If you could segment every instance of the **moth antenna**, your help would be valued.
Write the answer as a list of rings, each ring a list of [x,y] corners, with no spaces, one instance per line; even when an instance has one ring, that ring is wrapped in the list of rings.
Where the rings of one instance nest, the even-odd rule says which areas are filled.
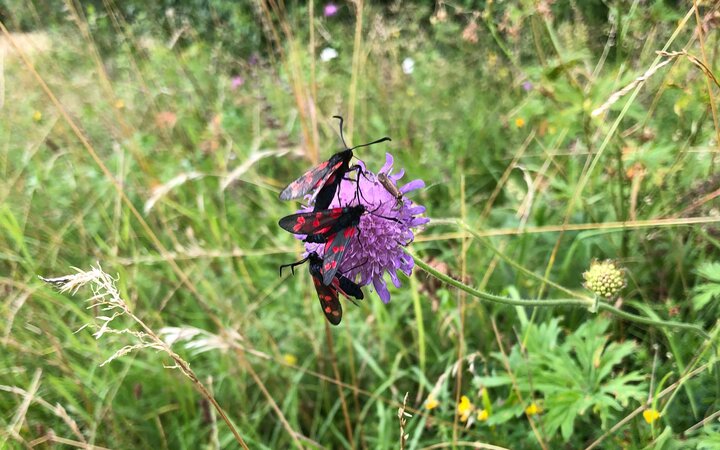
[[[343,127],[344,119],[340,116],[333,116],[333,118],[337,118],[338,119],[340,123],[339,124],[340,134],[343,145],[345,149],[348,149],[348,147],[346,143],[344,138]]]
[[[363,144],[358,145],[351,148],[348,150],[353,150],[362,147],[364,147],[372,145],[386,141],[391,141],[391,138],[390,138],[386,136],[380,139],[373,141],[369,143]]]
[[[309,260],[310,256],[307,256],[301,260],[293,263],[288,264],[284,264],[279,267],[279,272],[281,277],[282,276],[282,272],[284,268],[289,267],[291,268],[291,271],[294,276],[294,267],[302,264]]]
[[[404,223],[400,220],[396,218],[384,216],[379,214],[375,214],[375,212],[385,205],[382,202],[378,207],[371,211],[368,211],[368,213],[381,218],[395,222],[399,224],[403,224]]]

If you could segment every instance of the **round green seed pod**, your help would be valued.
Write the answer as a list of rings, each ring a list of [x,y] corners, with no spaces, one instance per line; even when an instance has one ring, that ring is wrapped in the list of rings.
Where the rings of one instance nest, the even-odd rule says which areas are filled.
[[[599,296],[605,298],[613,298],[626,286],[625,270],[611,260],[600,261],[594,260],[591,264],[589,270],[583,273],[584,283],[585,287]]]

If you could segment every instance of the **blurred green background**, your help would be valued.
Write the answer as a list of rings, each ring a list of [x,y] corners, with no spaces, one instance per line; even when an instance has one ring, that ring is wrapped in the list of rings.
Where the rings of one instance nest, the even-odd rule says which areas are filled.
[[[280,0],[44,1],[5,0],[0,6],[0,309],[0,448],[241,448],[227,424],[167,354],[146,347],[99,366],[121,348],[138,343],[138,336],[124,332],[92,337],[105,312],[89,306],[90,288],[66,295],[39,281],[99,265],[116,279],[118,291],[135,315],[162,337],[182,329],[195,336],[172,345],[218,402],[249,448],[681,448],[720,448],[720,381],[714,366],[720,280],[717,154],[720,131],[717,109],[720,10],[715,1],[547,0],[427,2],[285,2]],[[549,299],[591,295],[581,284],[591,261],[612,258],[624,267],[628,285],[611,303],[636,314],[698,325],[714,340],[576,308],[517,308],[480,302],[416,270],[385,306],[370,288],[358,308],[346,302],[342,325],[327,327],[305,268],[292,277],[278,277],[277,266],[300,258],[302,246],[277,226],[277,218],[296,211],[297,204],[276,199],[280,188],[342,147],[333,115],[345,116],[347,141],[356,144],[389,135],[393,143],[356,151],[372,171],[381,168],[388,148],[409,179],[422,178],[428,187],[412,196],[432,220],[408,249],[447,275],[488,292],[513,298]],[[114,329],[141,330],[126,314],[111,322]],[[407,392],[405,425],[397,413]]]

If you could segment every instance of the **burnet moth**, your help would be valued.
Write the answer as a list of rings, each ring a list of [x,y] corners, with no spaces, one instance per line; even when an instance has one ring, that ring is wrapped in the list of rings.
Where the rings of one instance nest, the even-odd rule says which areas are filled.
[[[332,116],[340,120],[340,133],[343,145],[345,149],[335,154],[328,160],[313,168],[291,183],[278,195],[281,200],[287,200],[298,199],[315,190],[314,198],[315,202],[314,207],[316,211],[327,209],[334,198],[341,181],[349,171],[357,170],[359,175],[362,170],[359,165],[350,166],[350,162],[353,156],[353,150],[358,148],[392,140],[387,136],[369,143],[348,148],[343,136],[343,119],[339,116]]]
[[[346,277],[340,274],[335,274],[330,284],[326,285],[322,282],[323,274],[322,270],[323,264],[323,260],[317,253],[312,252],[305,258],[297,262],[280,266],[280,274],[282,277],[282,270],[286,267],[290,267],[294,275],[294,267],[309,261],[309,270],[323,311],[328,321],[333,325],[337,325],[341,322],[342,316],[342,308],[338,296],[338,292],[342,294],[352,301],[351,296],[358,300],[362,300],[364,296],[360,286]]]
[[[333,280],[341,262],[349,240],[358,233],[358,226],[361,216],[367,210],[363,204],[354,206],[333,208],[324,210],[293,214],[282,218],[279,222],[280,227],[292,233],[306,236],[304,241],[312,243],[325,243],[324,254],[321,267],[321,278],[324,285],[329,285]]]

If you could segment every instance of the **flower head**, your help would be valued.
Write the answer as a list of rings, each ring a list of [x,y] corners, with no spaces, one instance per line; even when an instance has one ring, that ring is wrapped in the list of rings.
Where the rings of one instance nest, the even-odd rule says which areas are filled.
[[[483,421],[487,421],[489,417],[489,413],[488,410],[484,409],[482,409],[477,411],[477,420],[483,422]]]
[[[384,303],[390,302],[390,293],[384,279],[385,273],[389,274],[392,283],[397,287],[401,286],[397,273],[398,269],[409,276],[414,266],[414,260],[402,249],[415,238],[412,229],[429,222],[428,218],[418,216],[425,212],[425,207],[414,204],[409,198],[398,199],[381,184],[376,175],[366,169],[363,162],[358,161],[363,174],[358,177],[358,186],[355,181],[343,180],[329,208],[354,206],[360,203],[364,205],[367,212],[361,216],[358,228],[360,233],[349,241],[338,271],[352,280],[356,280],[362,286],[371,283]],[[423,180],[414,180],[400,187],[396,183],[404,176],[404,171],[392,174],[393,157],[387,153],[385,164],[378,173],[386,175],[388,179],[402,195],[425,186]],[[324,255],[324,244],[306,243],[306,251]]]
[[[401,66],[404,73],[410,75],[408,74],[412,74],[414,70],[415,64],[414,60],[410,57],[406,57],[402,62]]]
[[[298,361],[296,356],[292,354],[288,353],[287,353],[282,356],[284,362],[289,365],[296,365]]]
[[[648,424],[651,424],[659,418],[660,418],[661,414],[655,409],[654,408],[650,408],[643,411],[643,417]]]
[[[320,55],[320,59],[324,62],[327,62],[331,60],[336,58],[338,56],[338,52],[334,49],[330,47],[328,47],[323,49]]]
[[[528,92],[532,90],[533,88],[533,83],[529,81],[526,81],[522,83],[522,87],[524,91]]]
[[[534,402],[533,402],[525,408],[525,413],[529,416],[540,414],[543,410],[542,409],[539,405]]]
[[[604,261],[593,261],[588,271],[583,274],[584,282],[585,287],[593,292],[600,297],[609,298],[616,296],[625,285],[625,274],[623,269],[619,267],[616,263],[610,260]]]
[[[231,90],[235,90],[242,86],[245,82],[244,78],[240,76],[236,76],[231,79]]]
[[[439,406],[439,402],[438,401],[432,393],[430,394],[429,394],[425,403],[425,407],[427,410],[431,410]]]
[[[473,404],[472,404],[467,396],[463,395],[459,404],[458,403],[457,411],[460,416],[460,421],[467,422],[475,408]]]
[[[40,122],[41,121],[43,116],[41,112],[36,110],[33,114],[32,119],[33,117],[33,121],[38,122]]]
[[[327,3],[324,8],[323,12],[325,17],[329,17],[333,16],[337,13],[339,9],[338,6],[333,3]]]

